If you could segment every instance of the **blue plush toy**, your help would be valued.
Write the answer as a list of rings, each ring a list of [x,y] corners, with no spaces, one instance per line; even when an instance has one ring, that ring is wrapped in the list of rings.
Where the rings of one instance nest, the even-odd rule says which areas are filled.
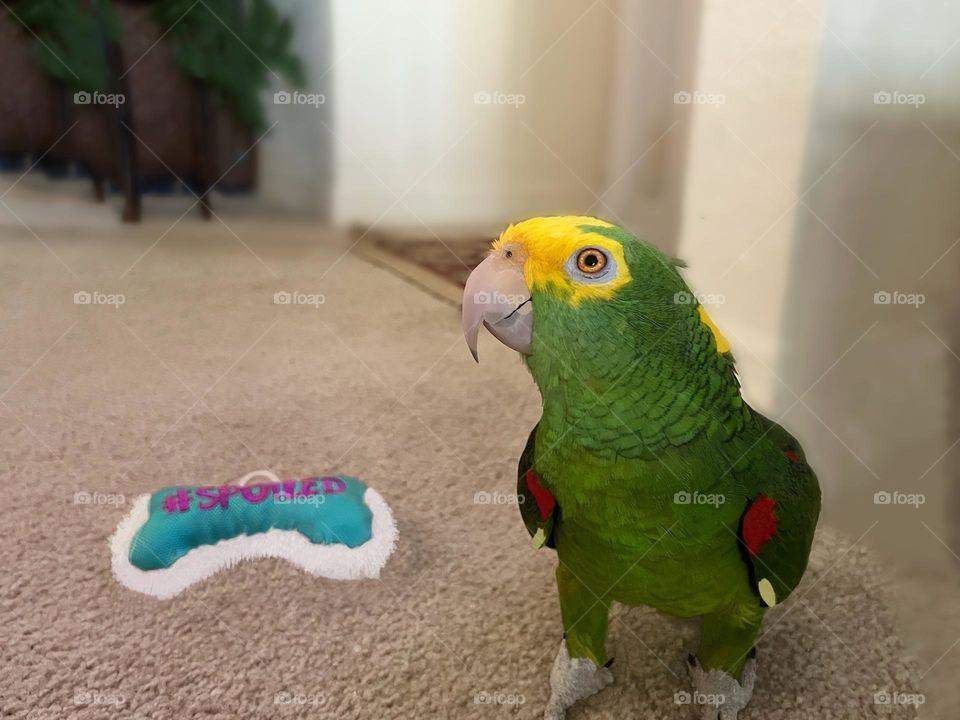
[[[281,557],[316,575],[337,579],[376,577],[395,546],[397,534],[391,511],[380,495],[355,477],[329,476],[281,481],[270,471],[255,471],[231,486],[171,486],[137,498],[129,515],[120,523],[111,541],[113,574],[118,581],[131,589],[165,599],[212,574],[247,558]],[[251,477],[265,476],[270,482],[247,484]]]

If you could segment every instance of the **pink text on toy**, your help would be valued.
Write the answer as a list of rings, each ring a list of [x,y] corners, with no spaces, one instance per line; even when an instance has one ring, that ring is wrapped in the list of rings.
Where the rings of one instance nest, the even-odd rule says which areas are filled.
[[[194,488],[180,487],[163,498],[163,510],[168,513],[189,511],[197,499],[196,509],[207,510],[215,508],[228,508],[231,497],[239,496],[246,503],[255,504],[265,501],[268,497],[286,499],[342,493],[347,487],[342,479],[332,476],[306,478],[300,481],[288,480],[277,483],[255,484],[242,486],[238,485],[206,486]]]

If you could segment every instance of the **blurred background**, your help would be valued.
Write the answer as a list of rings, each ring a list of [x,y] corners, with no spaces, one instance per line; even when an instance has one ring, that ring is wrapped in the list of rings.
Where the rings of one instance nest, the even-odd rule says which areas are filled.
[[[543,214],[591,214],[622,225],[689,263],[686,276],[732,344],[747,400],[800,437],[825,489],[823,521],[883,558],[898,594],[905,638],[945,703],[959,667],[960,496],[955,465],[960,457],[960,331],[957,286],[960,252],[960,4],[927,0],[724,2],[709,0],[484,1],[214,0],[147,2],[128,0],[0,1],[0,132],[2,271],[10,283],[41,283],[57,273],[98,302],[79,277],[102,270],[99,289],[119,292],[166,247],[177,247],[184,267],[214,246],[247,259],[250,276],[279,277],[262,258],[287,244],[334,248],[333,260],[315,273],[321,279],[345,254],[358,255],[455,304],[459,285],[495,233],[512,221]],[[14,361],[3,373],[11,383],[37,359],[8,332],[3,353]],[[12,300],[0,308],[8,328],[24,311]]]

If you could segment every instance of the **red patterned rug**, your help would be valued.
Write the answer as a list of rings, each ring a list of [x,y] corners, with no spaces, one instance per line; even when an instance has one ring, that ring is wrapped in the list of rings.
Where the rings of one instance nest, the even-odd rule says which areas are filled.
[[[488,252],[493,235],[461,229],[448,230],[438,229],[434,235],[425,229],[415,230],[368,229],[357,227],[352,230],[358,241],[358,250],[365,257],[392,270],[429,291],[453,302],[459,303],[465,281],[474,267],[481,262]]]

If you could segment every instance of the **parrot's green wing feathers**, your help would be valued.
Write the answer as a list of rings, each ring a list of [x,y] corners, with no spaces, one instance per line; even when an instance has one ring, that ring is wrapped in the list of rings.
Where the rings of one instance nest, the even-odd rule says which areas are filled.
[[[521,516],[528,531],[532,538],[532,543],[535,548],[544,546],[555,548],[553,533],[556,515],[558,511],[552,496],[542,484],[534,469],[534,458],[535,440],[537,427],[534,427],[529,436],[518,465],[517,495]]]
[[[748,500],[740,520],[739,535],[744,557],[749,567],[752,587],[766,606],[771,607],[785,599],[798,584],[806,567],[821,501],[819,487],[815,474],[806,462],[802,450],[796,440],[782,428],[759,414],[755,413],[764,433],[766,451],[746,470],[747,474],[759,477],[759,482],[749,484],[759,488]]]

